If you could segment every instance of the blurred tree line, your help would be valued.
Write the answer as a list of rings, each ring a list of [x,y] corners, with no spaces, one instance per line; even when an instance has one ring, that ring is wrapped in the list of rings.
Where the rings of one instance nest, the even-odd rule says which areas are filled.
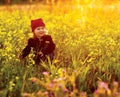
[[[0,4],[13,4],[26,3],[32,3],[34,1],[44,1],[42,0],[0,0]]]
[[[103,4],[112,3],[116,1],[120,1],[118,0],[0,0],[0,4],[7,4],[5,5],[14,4],[22,4],[26,3],[24,4],[28,3],[31,4],[36,2],[40,2],[46,4],[54,4],[62,2],[63,3],[69,2],[73,2],[79,4],[85,4],[89,2],[89,3],[94,2],[102,2]]]
[[[19,4],[23,3],[21,4],[26,3],[31,3],[29,4],[36,2],[40,2],[49,4],[50,3],[56,3],[58,1],[63,1],[63,2],[67,0],[0,0],[0,4],[8,4],[6,5],[11,4]]]

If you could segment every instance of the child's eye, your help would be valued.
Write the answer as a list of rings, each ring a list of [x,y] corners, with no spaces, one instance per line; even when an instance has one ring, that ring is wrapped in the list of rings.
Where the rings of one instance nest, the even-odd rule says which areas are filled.
[[[36,29],[39,30],[40,30],[40,28]]]

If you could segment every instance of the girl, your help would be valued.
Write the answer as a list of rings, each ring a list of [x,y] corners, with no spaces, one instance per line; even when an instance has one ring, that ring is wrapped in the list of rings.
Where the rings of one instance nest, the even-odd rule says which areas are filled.
[[[35,62],[35,64],[39,64],[41,60],[45,61],[47,59],[46,56],[49,56],[51,60],[53,59],[54,55],[53,50],[54,52],[55,46],[55,45],[50,35],[46,35],[45,30],[46,32],[45,28],[45,24],[41,18],[33,20],[31,20],[31,28],[33,33],[33,37],[28,39],[28,43],[26,47],[24,48],[20,57],[20,59],[21,59],[25,58],[30,52],[32,47],[35,55],[35,57],[33,58]]]

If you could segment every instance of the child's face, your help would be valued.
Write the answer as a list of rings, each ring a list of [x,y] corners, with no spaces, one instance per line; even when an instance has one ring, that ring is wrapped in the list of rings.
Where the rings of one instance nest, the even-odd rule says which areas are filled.
[[[37,27],[34,31],[36,37],[39,38],[40,38],[45,35],[45,27],[39,26],[41,27]]]

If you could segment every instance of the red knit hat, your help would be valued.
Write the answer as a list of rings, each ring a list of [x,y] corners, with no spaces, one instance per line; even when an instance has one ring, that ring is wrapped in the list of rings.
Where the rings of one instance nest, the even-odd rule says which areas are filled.
[[[34,31],[37,27],[41,26],[45,27],[45,24],[41,18],[38,19],[32,20],[31,19],[31,24],[32,32],[34,32]]]

